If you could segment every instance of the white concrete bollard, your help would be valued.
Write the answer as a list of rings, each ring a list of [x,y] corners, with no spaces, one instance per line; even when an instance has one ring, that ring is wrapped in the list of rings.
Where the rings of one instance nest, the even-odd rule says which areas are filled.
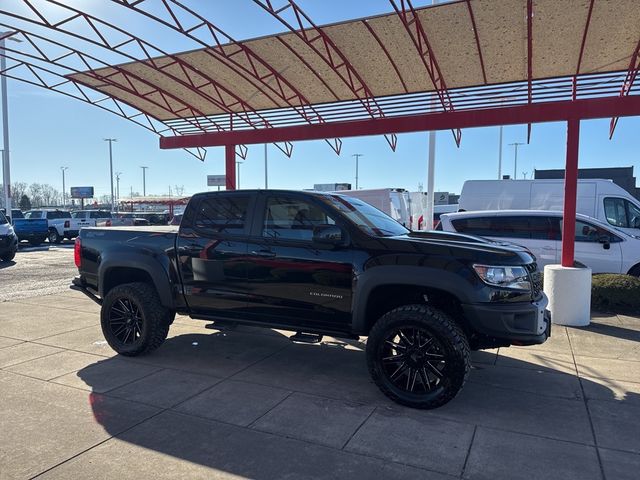
[[[588,326],[590,321],[591,284],[592,274],[591,268],[582,268],[564,267],[560,265],[547,265],[544,269],[544,291],[549,300],[548,308],[551,313],[552,323],[567,326]]]

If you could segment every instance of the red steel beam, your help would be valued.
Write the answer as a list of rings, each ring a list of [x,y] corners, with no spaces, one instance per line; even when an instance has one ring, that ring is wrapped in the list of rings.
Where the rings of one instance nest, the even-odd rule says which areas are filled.
[[[340,122],[331,122],[319,125],[304,125],[254,130],[186,135],[175,137],[165,137],[160,140],[160,147],[164,149],[194,147],[221,146],[240,143],[249,144],[269,143],[279,141],[292,141],[315,140],[339,137],[349,137],[450,129],[565,121],[571,118],[588,119],[605,118],[615,116],[640,116],[640,95],[633,96],[596,98],[538,103],[472,110],[464,110],[449,112],[435,112],[409,116],[387,117],[380,119],[369,119]]]
[[[488,83],[486,73],[483,57],[482,51],[479,38],[477,26],[475,21],[475,17],[473,11],[471,0],[466,0],[468,10],[472,24],[472,26],[474,33],[478,55],[479,60],[482,72],[484,82],[485,86]]]
[[[620,95],[622,97],[628,96],[630,93],[640,69],[640,39],[632,55],[625,80],[621,88]],[[619,119],[618,117],[612,117],[610,124],[609,138],[612,138]]]
[[[430,79],[436,91],[437,96],[445,112],[449,112],[454,111],[453,101],[451,100],[447,86],[430,43],[428,37],[414,8],[410,0],[400,0],[400,5],[399,7],[396,0],[390,0],[390,2],[405,28],[415,47],[418,53]],[[461,134],[461,130],[457,129],[452,132],[457,146],[460,146]]]
[[[533,70],[533,0],[527,0],[527,93],[528,103],[532,104],[532,92]],[[527,144],[530,143],[532,125],[528,122],[527,129]]]
[[[573,118],[568,121],[567,132],[567,144],[564,187],[563,229],[562,234],[561,263],[563,267],[574,267],[574,259],[577,201],[578,165],[579,143],[579,135],[580,119]]]
[[[576,68],[576,72],[573,81],[573,88],[572,92],[574,101],[577,97],[577,78],[580,73],[585,46],[588,33],[591,21],[592,14],[595,0],[590,0],[588,12],[582,37],[578,60]]]
[[[225,174],[226,190],[236,190],[236,145],[227,145],[225,148]]]

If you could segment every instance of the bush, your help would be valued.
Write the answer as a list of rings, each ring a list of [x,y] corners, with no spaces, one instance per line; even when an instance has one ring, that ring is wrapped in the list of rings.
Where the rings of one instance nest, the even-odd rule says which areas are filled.
[[[598,274],[593,276],[591,302],[593,309],[616,313],[636,313],[640,312],[640,279],[634,276],[617,274]]]

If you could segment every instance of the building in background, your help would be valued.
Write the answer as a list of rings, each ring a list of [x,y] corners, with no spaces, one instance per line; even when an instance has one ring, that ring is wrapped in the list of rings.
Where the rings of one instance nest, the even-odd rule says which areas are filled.
[[[636,185],[636,178],[633,172],[634,166],[627,167],[593,168],[578,169],[578,179],[607,179],[611,180],[616,184],[627,191],[635,198],[640,200],[640,189]],[[534,171],[534,179],[564,179],[564,169],[538,170]]]

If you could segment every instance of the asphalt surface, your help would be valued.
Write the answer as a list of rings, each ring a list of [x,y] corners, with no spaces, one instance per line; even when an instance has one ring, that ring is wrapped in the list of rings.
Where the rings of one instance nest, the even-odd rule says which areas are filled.
[[[0,302],[36,296],[47,295],[67,291],[72,279],[77,273],[73,257],[73,242],[66,241],[58,245],[43,244],[38,247],[31,247],[26,244],[20,248],[13,261],[9,262],[0,261]]]

